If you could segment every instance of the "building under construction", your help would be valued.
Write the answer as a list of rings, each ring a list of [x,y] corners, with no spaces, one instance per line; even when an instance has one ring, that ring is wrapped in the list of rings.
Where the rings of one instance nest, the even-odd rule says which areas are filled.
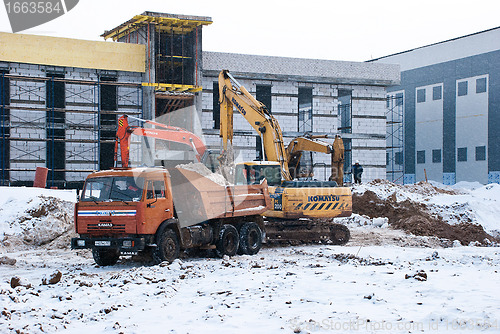
[[[346,150],[346,175],[348,179],[352,161],[359,160],[365,168],[364,180],[386,177],[386,88],[399,83],[399,66],[389,64],[348,62],[203,52],[202,47],[202,27],[213,23],[210,17],[145,12],[102,34],[103,39],[113,39],[115,43],[4,33],[0,33],[0,185],[32,185],[36,167],[49,168],[48,185],[66,188],[79,187],[89,172],[112,167],[118,115],[128,115],[146,119],[156,119],[163,123],[183,127],[205,138],[208,148],[220,149],[217,77],[220,70],[227,69],[252,93],[267,106],[279,121],[286,139],[306,132],[331,136],[340,133],[344,139]],[[259,138],[241,116],[235,118],[235,145],[241,159],[253,160],[261,156]],[[136,164],[152,165],[158,161],[182,161],[174,144],[165,151],[156,150],[155,156],[136,155]],[[317,179],[324,179],[330,167],[329,158],[316,153],[312,158]]]

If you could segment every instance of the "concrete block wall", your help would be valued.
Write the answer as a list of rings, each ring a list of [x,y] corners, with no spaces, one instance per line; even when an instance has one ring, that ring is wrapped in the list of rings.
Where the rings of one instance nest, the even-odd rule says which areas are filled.
[[[22,76],[28,78],[22,80],[11,78],[10,83],[11,113],[10,122],[11,139],[20,139],[10,141],[10,156],[11,182],[20,181],[32,181],[34,177],[34,170],[39,166],[46,166],[47,128],[46,119],[46,111],[32,108],[42,109],[46,107],[46,81],[36,78],[46,78],[48,71],[55,71],[59,73],[64,73],[66,79],[85,81],[90,83],[65,83],[65,110],[66,124],[54,124],[55,128],[65,129],[65,137],[66,177],[66,181],[83,181],[90,172],[96,169],[98,148],[97,141],[97,128],[98,90],[97,81],[101,70],[94,69],[72,68],[57,68],[43,65],[14,63],[2,64],[2,68],[9,67],[9,74]],[[117,92],[118,102],[118,113],[131,113],[136,114],[141,112],[142,94],[142,88],[123,86],[118,86]],[[142,83],[142,73],[115,72],[117,76],[117,82]]]
[[[352,162],[359,160],[364,169],[362,181],[367,182],[376,179],[386,179],[386,142],[385,138],[387,129],[386,124],[386,118],[385,97],[386,91],[384,87],[378,86],[359,86],[352,90],[352,133],[372,135],[374,137],[363,139],[352,139]]]
[[[291,133],[296,133],[298,129],[298,87],[313,87],[313,132],[320,134],[329,134],[332,138],[326,140],[333,143],[333,135],[337,134],[339,125],[338,108],[338,89],[352,90],[352,137],[352,161],[359,160],[364,167],[363,181],[368,181],[377,178],[385,178],[386,172],[385,168],[386,150],[385,135],[386,131],[385,110],[385,98],[386,90],[384,86],[334,84],[320,83],[306,83],[290,80],[272,80],[244,79],[236,78],[249,92],[255,96],[256,84],[262,84],[271,85],[272,103],[271,109],[273,114],[278,121],[284,134],[285,145],[293,138]],[[202,95],[203,114],[202,125],[204,130],[209,131],[213,128],[213,118],[212,113],[213,103],[212,90],[216,77],[204,76],[204,91]],[[244,150],[245,141],[237,141],[242,135],[237,131],[250,131],[256,134],[244,117],[235,111],[234,115],[235,144],[243,152],[241,156],[246,156],[252,161],[255,157],[255,141],[247,142],[249,146]],[[317,167],[314,172],[316,178],[321,180],[329,178],[331,159],[328,154],[313,153],[314,163],[324,163],[327,167]],[[220,138],[216,140],[209,140],[209,145],[220,145]],[[355,135],[363,135],[367,139],[360,139]]]

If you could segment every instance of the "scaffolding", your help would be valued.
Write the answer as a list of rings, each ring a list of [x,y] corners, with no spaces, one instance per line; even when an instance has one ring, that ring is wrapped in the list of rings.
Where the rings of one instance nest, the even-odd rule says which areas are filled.
[[[9,96],[7,88],[8,86],[8,80],[5,76],[5,72],[0,70],[0,135],[1,135],[0,139],[1,143],[0,148],[0,187],[8,184],[4,181],[9,179],[8,172],[6,166],[8,165],[9,157],[9,142],[10,130],[8,126],[9,121],[9,117],[8,110],[5,108],[8,104],[8,100],[7,100]]]
[[[388,95],[386,101],[386,174],[387,180],[395,183],[402,184],[404,175],[404,101],[402,92],[394,95]]]
[[[0,99],[1,119],[1,145],[2,149],[0,179],[1,185],[32,185],[33,177],[37,166],[49,167],[48,187],[72,188],[79,187],[87,174],[100,169],[103,144],[114,145],[114,137],[103,136],[103,132],[116,133],[116,122],[102,122],[103,115],[113,115],[111,118],[124,114],[142,117],[142,83],[124,82],[106,82],[99,80],[77,80],[55,76],[39,77],[25,76],[1,73],[1,84],[8,78],[10,94],[8,104],[5,98]],[[102,110],[100,92],[105,85],[116,86],[117,111]],[[58,82],[64,84],[64,102],[62,107],[55,103],[55,97],[46,92],[50,84],[52,88]],[[55,162],[63,156],[62,164]],[[4,158],[7,151],[9,157],[8,162]],[[64,150],[64,154],[60,153],[61,146]],[[54,94],[54,89],[49,90]]]

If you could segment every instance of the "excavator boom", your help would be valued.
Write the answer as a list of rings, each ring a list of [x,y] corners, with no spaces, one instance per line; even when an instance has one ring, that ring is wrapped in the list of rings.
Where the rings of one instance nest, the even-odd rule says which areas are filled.
[[[132,134],[140,136],[162,140],[175,143],[185,144],[194,150],[197,160],[201,162],[203,156],[206,151],[206,147],[200,137],[185,129],[178,127],[170,126],[149,120],[145,120],[131,116],[123,115],[118,119],[118,129],[116,134],[114,162],[116,167],[118,159],[117,155],[118,151],[118,146],[120,146],[121,162],[122,167],[129,168],[130,137]],[[156,128],[146,128],[135,126],[129,126],[128,118],[156,126]]]
[[[225,70],[220,72],[219,77],[220,115],[221,119],[220,134],[222,138],[224,150],[227,150],[228,142],[232,144],[233,134],[233,107],[235,107],[240,113],[257,132],[261,136],[267,158],[270,161],[278,161],[281,167],[281,173],[284,180],[292,180],[289,170],[281,129],[276,119],[270,114],[265,105],[258,101]]]

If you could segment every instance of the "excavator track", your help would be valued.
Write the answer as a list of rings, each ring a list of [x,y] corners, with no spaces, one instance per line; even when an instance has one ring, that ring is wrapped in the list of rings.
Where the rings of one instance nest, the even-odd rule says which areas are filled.
[[[314,220],[303,219],[293,220],[269,219],[264,222],[266,238],[266,243],[272,245],[280,244],[295,245],[316,243],[320,243],[336,245],[344,245],[350,240],[350,231],[346,226],[318,219]]]

